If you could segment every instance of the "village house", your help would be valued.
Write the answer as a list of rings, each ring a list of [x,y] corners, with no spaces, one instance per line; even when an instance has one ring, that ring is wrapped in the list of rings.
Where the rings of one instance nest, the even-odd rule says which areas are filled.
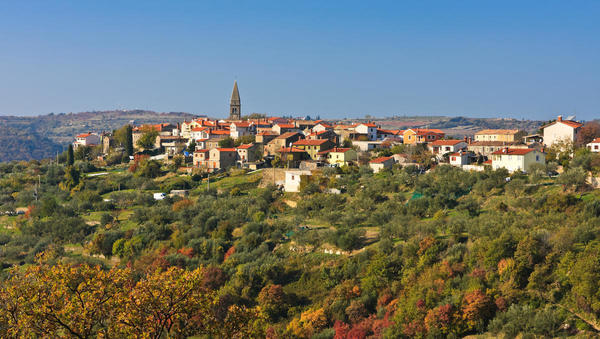
[[[320,156],[324,156],[329,164],[339,166],[348,165],[352,163],[357,161],[357,153],[354,149],[350,148],[340,148],[334,147],[334,148],[320,152],[319,153]]]
[[[600,138],[597,138],[595,139],[586,145],[588,149],[592,152],[600,152]]]
[[[73,143],[73,147],[76,148],[82,146],[95,146],[100,144],[101,142],[101,138],[98,134],[92,133],[83,133],[85,134],[80,134],[75,137],[75,141]]]
[[[352,146],[356,148],[360,151],[363,152],[367,152],[376,149],[381,148],[385,148],[390,144],[385,144],[381,141],[359,141],[356,140],[352,141]]]
[[[388,140],[397,141],[401,143],[403,139],[403,136],[404,130],[395,130],[377,129],[377,140]]]
[[[294,147],[283,147],[277,151],[277,155],[279,156],[282,163],[285,167],[290,168],[295,168],[299,167],[299,166],[302,161],[310,159],[309,154],[304,150]]]
[[[526,131],[521,131],[517,129],[487,129],[476,132],[474,136],[475,141],[494,141],[507,142],[512,143],[521,142],[523,137],[526,135]]]
[[[264,131],[256,134],[255,138],[255,142],[259,144],[265,145],[272,140],[278,136],[279,135],[269,129],[268,131]]]
[[[354,138],[363,141],[373,141],[377,140],[377,127],[375,124],[371,123],[359,123],[361,124],[356,124],[354,127],[355,134]],[[363,135],[363,138],[359,137]]]
[[[411,145],[422,143],[428,143],[437,140],[441,139],[445,136],[444,132],[438,129],[424,129],[417,128],[413,129],[408,129],[404,131],[403,138],[403,143],[406,144],[413,144]]]
[[[308,177],[312,175],[311,171],[303,170],[289,170],[285,172],[284,192],[299,192],[300,190],[301,184],[303,180],[307,180],[307,176]]]
[[[238,162],[239,160],[242,164],[244,163],[253,162],[258,160],[257,152],[258,148],[256,144],[251,143],[249,144],[243,144],[237,147],[236,148],[238,155]]]
[[[331,141],[335,144],[338,144],[338,135],[331,130],[322,130],[324,131],[317,132],[313,132],[307,135],[305,139],[314,139],[312,140],[321,139],[327,139]]]
[[[492,153],[492,169],[506,168],[510,172],[521,171],[528,172],[532,164],[545,164],[545,155],[544,153],[534,149],[529,149],[509,148],[507,147]]]
[[[154,147],[164,150],[164,153],[168,156],[166,157],[171,157],[177,154],[181,154],[183,150],[187,147],[188,139],[183,137],[168,135],[157,135]]]
[[[469,165],[470,161],[471,154],[466,152],[455,152],[457,153],[453,153],[449,154],[448,161],[449,159],[449,164],[455,166],[460,167],[464,165]]]
[[[293,143],[301,139],[303,136],[302,134],[295,132],[287,132],[280,135],[275,138],[266,144],[264,148],[264,155],[274,155],[280,149],[284,147],[290,147],[292,143]]]
[[[526,149],[530,148],[528,145],[524,144],[511,143],[502,141],[475,141],[468,144],[467,149],[468,151],[485,156],[491,156],[492,153],[507,147],[511,148],[515,148]]]
[[[313,126],[312,128],[312,132],[315,133],[326,131],[333,131],[333,126],[330,125],[322,122],[321,122]]]
[[[193,152],[193,165],[194,167],[203,168],[207,168],[208,166],[209,154],[210,150],[206,149],[199,149]]]
[[[278,123],[273,126],[272,129],[274,132],[280,135],[285,133],[288,132],[301,132],[301,129],[297,128],[294,124],[290,123]]]
[[[224,169],[235,166],[237,159],[237,152],[235,148],[214,148],[209,151],[208,168],[209,171]]]
[[[370,160],[369,163],[370,168],[372,169],[374,173],[377,173],[384,169],[391,169],[395,162],[393,156],[388,156],[390,157],[380,157]]]
[[[543,142],[545,146],[551,146],[556,143],[562,141],[571,142],[575,142],[578,133],[583,125],[584,124],[571,120],[563,120],[562,116],[558,116],[555,121],[545,125],[541,127],[543,131]]]
[[[428,144],[428,147],[431,152],[439,158],[441,158],[444,154],[449,153],[455,153],[461,150],[465,150],[467,147],[467,143],[462,140],[437,140]]]
[[[314,160],[318,160],[319,155],[318,154],[319,152],[333,148],[335,144],[329,140],[325,139],[319,139],[313,140],[307,139],[303,139],[295,142],[293,144],[294,147],[305,150],[310,156]]]
[[[251,135],[255,134],[255,128],[254,124],[247,122],[234,122],[230,124],[229,128],[231,138],[236,139],[237,139],[243,136]]]

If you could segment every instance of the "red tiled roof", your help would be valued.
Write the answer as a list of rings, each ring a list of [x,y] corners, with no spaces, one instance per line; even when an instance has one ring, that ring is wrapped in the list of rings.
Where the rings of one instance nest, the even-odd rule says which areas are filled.
[[[492,160],[490,159],[491,160],[484,161],[483,164],[492,164]]]
[[[239,149],[248,149],[254,146],[254,144],[244,144],[237,147]]]
[[[575,129],[580,127],[584,125],[583,124],[572,120],[556,120],[552,122],[541,127],[542,129],[550,126],[560,122]]]
[[[258,135],[263,135],[261,136],[270,135],[277,135],[277,133],[272,131],[264,131],[257,134]]]
[[[332,128],[332,126],[328,124],[322,122],[317,124],[314,126],[319,125],[320,125],[326,128]]]
[[[517,129],[487,129],[476,132],[475,135],[509,135],[518,133],[520,131]]]
[[[190,131],[197,132],[203,131],[209,129],[206,127],[195,127],[191,129],[192,130]]]
[[[465,142],[462,140],[437,140],[433,142],[430,144],[435,146],[439,145],[441,146],[444,145],[455,145],[461,142]]]
[[[203,149],[199,150],[195,150],[194,153],[205,153],[211,151],[208,149]]]
[[[297,127],[293,124],[277,124],[274,126],[279,126],[281,128],[295,128]]]
[[[285,133],[284,133],[278,136],[276,139],[285,139],[293,136],[300,133],[295,132],[287,132]]]
[[[333,153],[344,153],[350,150],[352,150],[352,148],[338,148],[336,147],[331,149],[318,152],[318,154],[322,154]]]
[[[526,148],[528,149],[518,148],[504,148],[499,150],[492,153],[494,155],[524,155],[530,152],[534,151],[534,149]]]
[[[380,157],[370,160],[369,163],[382,163],[389,160],[393,158],[394,157],[388,156],[390,157]]]
[[[293,145],[307,146],[310,145],[321,145],[329,141],[328,139],[301,139],[303,140],[299,140],[293,143]]]
[[[229,135],[230,133],[230,131],[228,130],[214,130],[210,131],[210,134],[219,135]]]
[[[219,151],[220,152],[236,152],[236,149],[234,148],[217,148],[215,149]]]
[[[589,143],[600,143],[600,138],[596,138]]]
[[[444,132],[438,129],[423,129],[418,128],[414,129],[409,129],[404,132],[412,131],[416,133],[418,135],[425,135],[434,133],[437,134],[444,134]]]
[[[233,124],[237,127],[250,127],[252,124],[248,122],[235,122],[231,123]]]
[[[91,133],[85,133],[83,134],[77,135],[76,138],[84,138],[88,137],[92,135]]]

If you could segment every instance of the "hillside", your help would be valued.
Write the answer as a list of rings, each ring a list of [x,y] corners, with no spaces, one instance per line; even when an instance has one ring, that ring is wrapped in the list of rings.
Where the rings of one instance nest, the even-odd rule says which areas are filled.
[[[56,152],[64,148],[77,134],[91,131],[94,132],[111,131],[131,122],[138,124],[169,122],[174,123],[192,119],[196,115],[180,112],[160,113],[151,111],[135,110],[127,111],[97,111],[91,112],[51,114],[32,117],[20,116],[0,116],[0,127],[3,131],[0,135],[0,139],[6,142],[0,143],[0,161],[40,159],[55,156]]]
[[[596,337],[600,329],[600,270],[600,192],[584,184],[587,172],[600,173],[600,155],[582,150],[575,151],[573,160],[565,163],[566,171],[557,177],[548,177],[549,167],[540,167],[528,175],[504,171],[469,172],[443,164],[423,173],[414,166],[398,167],[375,174],[367,167],[323,168],[305,182],[299,193],[285,193],[273,186],[260,187],[261,171],[233,170],[210,177],[210,189],[203,174],[181,175],[173,166],[158,166],[156,172],[145,171],[151,160],[130,171],[123,166],[94,169],[95,174],[77,171],[89,167],[77,162],[74,169],[50,163],[0,163],[0,211],[27,209],[24,215],[0,215],[0,337],[59,337],[71,328],[76,333],[65,337],[96,337],[108,333],[113,337],[130,337],[142,331],[156,337],[305,338],[440,338],[476,335],[511,338]],[[188,188],[189,196],[153,200],[153,193]],[[164,328],[150,313],[173,325]],[[340,189],[340,194],[324,193],[331,188]],[[39,191],[39,201],[34,200],[33,190]]]

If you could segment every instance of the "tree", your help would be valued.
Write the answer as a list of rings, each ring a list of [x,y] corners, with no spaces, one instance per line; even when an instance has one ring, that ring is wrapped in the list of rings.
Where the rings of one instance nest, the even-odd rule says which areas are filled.
[[[558,183],[563,185],[563,189],[571,188],[577,191],[583,190],[587,185],[587,174],[585,170],[580,167],[574,167],[576,168],[571,168],[567,170],[560,175],[557,180]]]
[[[74,163],[74,156],[73,145],[71,144],[69,144],[67,152],[67,162],[66,160],[67,166],[72,166]]]
[[[218,142],[219,147],[224,148],[231,148],[235,146],[235,141],[230,137],[226,137]]]
[[[145,159],[140,162],[138,167],[136,170],[136,175],[148,178],[155,178],[159,176],[161,172],[161,167],[160,163],[155,160],[154,160]]]
[[[71,191],[76,190],[80,188],[80,172],[73,166],[68,166],[65,170],[64,180],[59,184],[60,188],[65,191]]]
[[[133,133],[131,124],[126,126],[125,135],[125,144],[124,142],[126,153],[128,156],[132,156],[134,151],[133,138],[132,133]]]
[[[193,138],[187,148],[187,152],[191,154],[193,154],[195,152],[196,148],[196,142]]]
[[[593,121],[588,122],[582,127],[577,135],[576,141],[576,145],[580,146],[584,146],[594,140],[595,138],[600,137],[600,123]]]
[[[142,136],[138,139],[137,144],[139,147],[145,150],[154,148],[157,136],[159,135],[159,133],[155,128],[151,127],[144,127],[142,130]]]

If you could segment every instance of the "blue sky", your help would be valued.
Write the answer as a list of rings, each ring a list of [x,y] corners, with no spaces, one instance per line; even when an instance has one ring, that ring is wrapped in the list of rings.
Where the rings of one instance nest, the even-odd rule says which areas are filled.
[[[0,114],[25,115],[93,110],[142,108],[160,111],[181,111],[225,117],[228,111],[228,101],[234,79],[238,80],[244,113],[257,112],[273,114],[316,115],[323,117],[347,117],[405,115],[451,115],[548,119],[560,114],[575,114],[582,120],[600,117],[600,1],[329,1],[28,1],[0,1]]]

